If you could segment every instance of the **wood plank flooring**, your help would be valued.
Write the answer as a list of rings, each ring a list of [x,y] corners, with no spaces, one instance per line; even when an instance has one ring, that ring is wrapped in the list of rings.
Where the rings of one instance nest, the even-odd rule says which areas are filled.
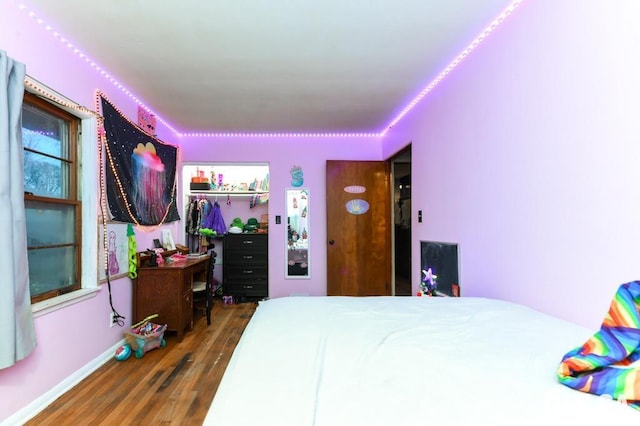
[[[112,359],[33,418],[25,425],[197,425],[202,424],[233,351],[240,337],[257,306],[254,302],[227,306],[216,300],[212,312],[212,324],[207,327],[206,318],[196,315],[193,330],[186,332],[182,342],[178,343],[174,333],[165,333],[167,346],[146,353],[138,360],[132,355],[128,360],[121,362]]]

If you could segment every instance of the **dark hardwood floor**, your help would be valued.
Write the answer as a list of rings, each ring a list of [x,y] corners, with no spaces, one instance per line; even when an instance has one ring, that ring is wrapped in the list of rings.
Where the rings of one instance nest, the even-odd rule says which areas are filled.
[[[226,367],[242,333],[257,307],[256,303],[245,303],[233,305],[225,305],[217,299],[212,310],[212,323],[207,328],[206,317],[195,315],[193,329],[185,334],[182,342],[177,343],[175,333],[165,333],[167,346],[146,353],[138,360],[132,355],[128,360],[121,362],[112,359],[33,418],[25,425],[197,425],[202,424]]]

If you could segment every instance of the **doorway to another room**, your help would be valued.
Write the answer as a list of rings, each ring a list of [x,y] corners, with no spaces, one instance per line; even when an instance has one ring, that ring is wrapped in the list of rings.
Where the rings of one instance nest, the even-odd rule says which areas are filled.
[[[393,294],[397,296],[411,296],[411,256],[412,258],[411,241],[411,147],[410,145],[390,159],[392,172],[393,190],[393,219],[394,225],[393,229],[394,237],[394,290]]]

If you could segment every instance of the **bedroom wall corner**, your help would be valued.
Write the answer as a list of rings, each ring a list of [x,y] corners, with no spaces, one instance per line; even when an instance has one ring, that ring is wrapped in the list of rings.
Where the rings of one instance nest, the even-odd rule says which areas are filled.
[[[424,223],[413,222],[413,284],[415,289],[420,278],[418,250],[420,240],[450,241],[460,244],[461,291],[463,296],[487,296],[518,302],[588,327],[598,327],[619,284],[638,278],[637,245],[640,234],[640,170],[635,163],[640,154],[637,100],[640,96],[640,59],[634,54],[640,31],[631,18],[640,15],[640,3],[629,1],[618,2],[615,7],[597,0],[582,1],[579,6],[570,0],[524,1],[520,7],[386,136],[383,155],[388,155],[407,141],[412,141],[412,208],[424,210]]]

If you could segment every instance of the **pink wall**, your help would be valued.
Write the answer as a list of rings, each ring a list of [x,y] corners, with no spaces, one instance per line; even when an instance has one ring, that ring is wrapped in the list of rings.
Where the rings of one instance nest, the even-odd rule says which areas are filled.
[[[640,2],[618,1],[614,4],[600,1],[537,0],[524,2],[516,12],[432,92],[423,103],[400,123],[384,141],[383,157],[411,141],[413,149],[412,187],[414,264],[413,285],[419,284],[419,240],[451,241],[460,243],[462,295],[496,297],[523,303],[589,327],[598,327],[618,285],[639,278],[638,245],[640,238],[640,169],[636,163],[640,156],[638,104],[640,97],[640,62],[637,45],[640,31],[632,18],[640,15]],[[424,223],[416,222],[418,209],[424,210]]]

